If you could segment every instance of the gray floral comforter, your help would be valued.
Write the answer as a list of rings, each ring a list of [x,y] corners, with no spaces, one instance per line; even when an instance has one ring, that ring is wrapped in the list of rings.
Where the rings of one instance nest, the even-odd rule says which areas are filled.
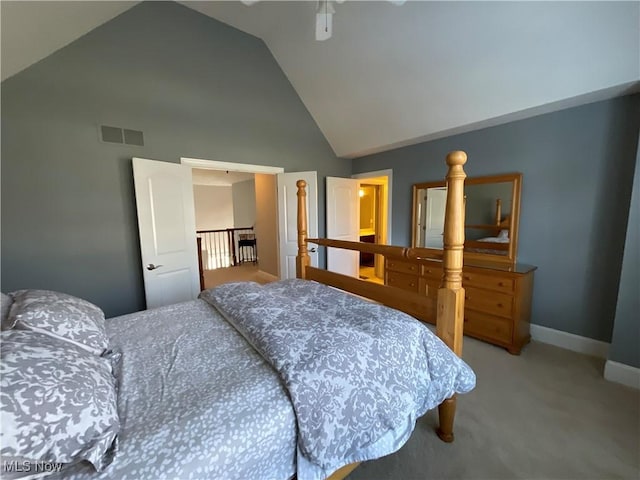
[[[201,293],[200,297],[218,308],[229,321],[279,374],[289,394],[296,414],[298,431],[297,475],[300,480],[313,480],[326,477],[345,464],[372,459],[394,452],[407,441],[417,418],[455,393],[466,393],[475,386],[475,376],[472,370],[422,324],[406,314],[353,296],[318,283],[296,279],[261,286],[255,283],[227,284]]]
[[[115,458],[110,466],[98,474],[87,462],[75,465],[47,479],[82,480],[164,480],[168,479],[229,480],[286,480],[295,473],[296,449],[296,432],[295,415],[288,397],[277,374],[213,306],[201,299],[108,319],[106,325],[110,348],[121,352],[118,376],[118,407],[121,426]]]

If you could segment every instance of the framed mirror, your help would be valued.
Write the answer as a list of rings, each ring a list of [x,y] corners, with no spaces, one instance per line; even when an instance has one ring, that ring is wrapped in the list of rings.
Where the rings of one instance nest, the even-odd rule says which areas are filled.
[[[518,231],[522,174],[518,173],[482,177],[467,178],[465,182],[465,260],[472,260],[505,263],[515,263],[517,255]],[[443,246],[444,216],[446,200],[446,183],[442,181],[413,184],[412,246],[433,249],[435,257]]]

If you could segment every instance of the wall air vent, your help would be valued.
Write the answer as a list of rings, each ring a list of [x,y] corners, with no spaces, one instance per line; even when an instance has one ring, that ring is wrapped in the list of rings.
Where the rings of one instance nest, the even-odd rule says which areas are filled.
[[[124,143],[126,144],[140,146],[144,146],[143,132],[141,131],[126,129],[124,129]]]
[[[112,126],[100,125],[100,138],[103,142],[123,144],[138,146],[144,146],[144,139],[142,131],[121,128]]]
[[[124,143],[123,138],[123,133],[121,128],[109,126],[101,125],[101,138],[102,142],[117,143],[121,144]]]

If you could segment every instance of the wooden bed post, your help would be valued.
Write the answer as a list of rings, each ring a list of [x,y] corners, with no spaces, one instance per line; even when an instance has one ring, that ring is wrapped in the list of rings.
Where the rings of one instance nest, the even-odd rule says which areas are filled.
[[[461,151],[455,151],[448,154],[446,161],[449,167],[447,178],[447,194],[444,233],[443,272],[442,286],[438,291],[437,308],[437,334],[459,357],[462,353],[462,349],[464,314],[464,290],[462,286],[462,277],[464,234],[464,181],[466,177],[463,167],[467,160],[466,154]],[[438,405],[440,426],[437,431],[439,437],[446,442],[452,442],[454,438],[453,429],[456,405],[456,399],[455,395]]]
[[[307,228],[306,189],[307,182],[303,180],[299,180],[296,182],[297,190],[297,198],[298,202],[297,209],[298,254],[296,257],[296,277],[302,279],[306,278],[306,267],[310,265],[310,258],[308,254],[307,243]]]

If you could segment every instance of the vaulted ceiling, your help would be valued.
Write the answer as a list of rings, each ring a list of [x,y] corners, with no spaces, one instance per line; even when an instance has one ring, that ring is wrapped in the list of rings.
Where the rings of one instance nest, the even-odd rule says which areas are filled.
[[[332,39],[319,43],[314,38],[316,2],[259,2],[249,6],[239,2],[184,1],[184,5],[263,39],[338,156],[354,157],[529,116],[638,90],[640,79],[640,2],[407,2],[400,7],[387,2],[364,2],[351,0],[335,6]],[[135,2],[2,2],[2,79],[9,77],[131,7]]]

